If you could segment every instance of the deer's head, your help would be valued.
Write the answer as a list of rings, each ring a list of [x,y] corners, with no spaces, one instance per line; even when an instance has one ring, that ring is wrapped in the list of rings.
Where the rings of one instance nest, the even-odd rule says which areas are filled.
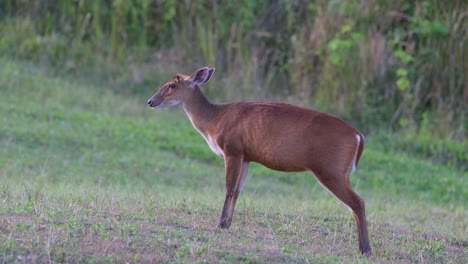
[[[203,67],[199,69],[190,75],[180,74],[175,75],[172,79],[165,83],[147,102],[150,107],[162,108],[163,107],[174,106],[184,102],[190,98],[191,94],[196,86],[205,83],[210,80],[215,70],[214,68]]]

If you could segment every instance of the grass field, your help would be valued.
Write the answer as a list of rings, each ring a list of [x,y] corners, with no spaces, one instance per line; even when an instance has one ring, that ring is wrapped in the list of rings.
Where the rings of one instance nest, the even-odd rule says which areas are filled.
[[[468,257],[468,175],[465,171],[419,158],[415,155],[381,147],[384,143],[367,136],[365,150],[358,169],[351,177],[356,190],[366,200],[369,232],[374,254],[367,260],[358,253],[354,220],[346,207],[321,187],[310,173],[287,174],[272,171],[258,165],[253,166],[238,202],[232,226],[229,230],[216,229],[224,200],[224,174],[223,161],[211,152],[201,136],[193,129],[181,109],[153,110],[145,105],[153,90],[143,97],[114,93],[109,89],[63,77],[54,77],[34,65],[0,58],[0,259],[5,263],[150,262],[268,263],[464,263]]]

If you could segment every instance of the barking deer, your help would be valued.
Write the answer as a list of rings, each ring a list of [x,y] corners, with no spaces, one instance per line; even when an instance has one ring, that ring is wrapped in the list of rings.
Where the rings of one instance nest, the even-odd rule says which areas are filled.
[[[256,162],[274,170],[289,172],[295,172],[309,170],[315,175],[319,182],[351,210],[357,224],[359,248],[362,254],[367,256],[371,254],[366,221],[364,200],[355,193],[350,185],[349,174],[356,169],[364,147],[364,139],[361,133],[342,120],[322,112],[277,102],[238,102],[222,104],[212,104],[200,90],[199,85],[208,82],[213,75],[215,69],[204,67],[190,75],[178,74],[162,86],[147,102],[149,106],[158,108],[181,105],[194,127],[204,138],[213,152],[224,158],[226,182],[225,200],[219,224],[219,228],[230,228],[236,201],[244,185],[250,162]]]

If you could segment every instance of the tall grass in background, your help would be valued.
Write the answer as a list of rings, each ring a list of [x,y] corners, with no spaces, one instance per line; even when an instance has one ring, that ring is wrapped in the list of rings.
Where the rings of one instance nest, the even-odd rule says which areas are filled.
[[[240,0],[234,1],[116,0],[97,1],[87,0],[38,0],[33,2],[21,0],[2,0],[0,4],[0,52],[54,66],[73,72],[96,75],[118,83],[132,82],[136,85],[156,85],[155,78],[176,71],[190,71],[204,64],[217,67],[217,84],[206,87],[211,96],[227,99],[278,98],[320,108],[335,113],[369,130],[382,129],[408,131],[412,135],[465,140],[467,127],[468,75],[468,4],[462,0],[445,1],[431,0],[416,1],[388,0],[342,1],[290,1],[278,0],[260,1]]]

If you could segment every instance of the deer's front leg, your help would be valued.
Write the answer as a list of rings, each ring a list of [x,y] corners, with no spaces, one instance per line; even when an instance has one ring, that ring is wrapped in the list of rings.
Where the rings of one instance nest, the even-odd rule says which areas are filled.
[[[249,162],[244,162],[242,158],[226,156],[225,159],[226,185],[226,194],[225,201],[219,225],[218,228],[228,228],[231,224],[234,210],[237,199],[242,188],[248,171],[249,166]]]

